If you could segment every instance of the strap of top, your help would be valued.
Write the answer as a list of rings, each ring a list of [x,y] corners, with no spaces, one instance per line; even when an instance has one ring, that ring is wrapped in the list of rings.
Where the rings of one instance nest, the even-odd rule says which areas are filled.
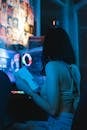
[[[76,67],[72,65],[71,64],[69,68],[68,66],[69,70],[70,74],[71,74],[72,80],[71,87],[73,87],[72,90],[73,90],[73,94],[74,102],[73,103],[74,109],[76,109],[78,105],[80,97],[80,80],[81,76],[80,78],[80,73],[78,69],[79,68],[73,68],[71,67]],[[77,80],[76,78],[75,80],[76,76],[72,73],[74,73],[75,70],[75,72],[77,76]],[[75,69],[74,70],[73,72],[73,70],[71,69]],[[76,85],[75,86],[75,84],[76,84]]]

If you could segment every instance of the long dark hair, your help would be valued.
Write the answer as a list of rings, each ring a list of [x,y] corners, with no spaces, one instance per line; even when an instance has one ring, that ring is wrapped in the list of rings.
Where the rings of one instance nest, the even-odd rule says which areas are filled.
[[[56,60],[65,62],[69,64],[75,64],[76,62],[75,60],[75,56],[73,48],[69,37],[67,33],[64,29],[59,27],[60,28],[49,28],[46,35],[45,36],[43,44],[42,59],[42,63],[44,68],[46,64],[46,63],[50,61]]]

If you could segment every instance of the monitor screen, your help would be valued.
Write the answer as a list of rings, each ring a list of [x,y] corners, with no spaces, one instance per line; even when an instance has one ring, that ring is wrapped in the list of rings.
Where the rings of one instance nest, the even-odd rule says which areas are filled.
[[[41,85],[43,82],[43,76],[41,75],[42,67],[41,57],[42,55],[42,46],[43,42],[42,38],[38,37],[40,38],[34,37],[34,39],[30,40],[30,43],[29,44],[30,48],[26,49],[16,50],[18,51],[14,50],[4,49],[0,48],[0,69],[4,71],[8,76],[11,82],[14,83],[15,83],[15,80],[13,72],[16,72],[17,71],[24,66],[26,66],[26,67],[31,73],[35,78],[35,79],[38,83],[41,87]],[[14,90],[14,86],[12,91],[12,92],[16,94],[17,93],[24,94],[24,92],[18,91],[13,91]]]
[[[7,73],[11,81],[14,82],[13,72],[14,72],[20,69],[20,54],[15,51],[3,49],[4,48],[0,48],[0,70],[2,70],[6,73]]]

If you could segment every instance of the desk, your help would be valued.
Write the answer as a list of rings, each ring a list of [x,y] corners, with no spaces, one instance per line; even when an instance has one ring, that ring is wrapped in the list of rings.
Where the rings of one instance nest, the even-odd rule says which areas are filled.
[[[46,120],[47,118],[47,114],[43,111],[42,110],[42,109],[35,104],[31,98],[29,99],[27,95],[25,94],[13,94],[15,95],[11,94],[10,95],[9,103],[8,107],[8,111],[12,118],[17,121],[21,121],[34,120]]]

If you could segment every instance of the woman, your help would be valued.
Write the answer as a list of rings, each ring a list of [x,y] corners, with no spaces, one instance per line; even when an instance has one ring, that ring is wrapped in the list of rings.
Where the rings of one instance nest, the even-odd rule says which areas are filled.
[[[80,75],[78,67],[75,64],[75,58],[73,49],[69,38],[67,34],[64,29],[60,28],[53,28],[49,29],[45,37],[43,45],[42,59],[43,67],[43,73],[46,77],[45,83],[44,84],[41,88],[40,93],[40,95],[32,90],[25,80],[20,77],[21,76],[16,76],[17,80],[16,82],[19,89],[23,90],[26,93],[31,96],[34,102],[49,114],[48,121],[29,121],[28,124],[30,130],[47,130],[45,129],[52,130],[66,130],[64,129],[70,130],[71,128],[72,120],[74,112],[74,105],[76,108],[76,101],[80,100],[79,99],[79,97]],[[17,82],[18,80],[18,84]],[[21,82],[21,86],[20,84]]]

